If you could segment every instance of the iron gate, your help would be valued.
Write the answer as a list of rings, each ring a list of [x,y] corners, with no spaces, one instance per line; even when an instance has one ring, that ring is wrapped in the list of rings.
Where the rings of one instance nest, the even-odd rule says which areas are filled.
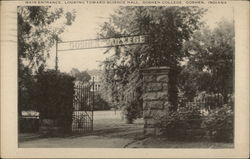
[[[93,120],[94,100],[94,81],[91,83],[80,83],[76,84],[74,89],[75,91],[74,95],[73,108],[73,113],[72,128],[72,132],[82,133],[89,132],[93,131]]]

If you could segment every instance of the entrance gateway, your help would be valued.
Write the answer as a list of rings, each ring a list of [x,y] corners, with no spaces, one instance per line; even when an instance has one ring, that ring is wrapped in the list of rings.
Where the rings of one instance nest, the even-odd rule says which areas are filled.
[[[168,102],[168,68],[164,68],[151,68],[142,70],[143,80],[143,112],[144,122],[144,132],[148,134],[156,134],[158,129],[155,125],[159,122],[159,119],[152,117],[160,116],[165,116],[167,112],[169,103]],[[75,90],[73,106],[73,110],[72,132],[86,132],[93,131],[93,124],[94,96],[94,78],[93,81],[89,83],[81,83],[75,85]],[[140,44],[144,44],[148,42],[148,35],[138,35],[136,36],[130,36],[114,38],[100,39],[81,40],[77,41],[72,41],[56,42],[56,50],[55,69],[58,70],[58,51],[80,50],[85,49],[89,49],[111,47],[130,45]],[[160,112],[160,114],[157,113]]]
[[[142,44],[147,43],[147,35],[139,35],[137,36],[131,36],[115,38],[97,39],[84,40],[72,41],[68,41],[60,42],[56,41],[56,54],[55,65],[55,69],[58,70],[58,51],[64,51],[77,50],[90,49],[99,48],[112,47],[128,45]]]

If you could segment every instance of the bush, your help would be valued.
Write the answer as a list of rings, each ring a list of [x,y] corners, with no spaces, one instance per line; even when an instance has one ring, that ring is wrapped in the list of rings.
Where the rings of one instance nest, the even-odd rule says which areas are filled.
[[[234,118],[232,107],[231,107],[227,105],[222,106],[224,107],[214,109],[206,116],[201,116],[199,110],[197,109],[186,111],[179,111],[170,113],[170,114],[162,123],[162,127],[163,135],[171,139],[191,139],[195,138],[199,136],[204,138],[208,133],[210,137],[213,141],[220,142],[232,142],[233,140],[233,116]]]
[[[181,113],[176,112],[174,112],[170,114],[162,124],[164,125],[162,127],[163,135],[171,139],[182,138],[185,136],[185,130],[189,127],[188,123],[184,120],[184,118]]]
[[[234,117],[232,107],[227,105],[224,105],[223,107],[215,109],[207,116],[207,121],[206,119],[204,123],[207,130],[208,129],[210,133],[210,134],[215,141],[232,142],[233,140],[233,125],[234,121],[233,119]]]
[[[96,94],[94,98],[95,98],[94,103],[95,101],[94,106],[94,110],[110,110],[110,108],[109,103],[100,96],[100,94]]]
[[[134,100],[130,102],[124,106],[123,113],[124,114],[126,119],[126,123],[131,124],[135,121],[134,120],[142,116],[141,112],[143,111],[139,109],[141,109],[140,107],[140,103],[138,101]]]
[[[194,109],[195,110],[190,110],[183,112],[173,112],[169,114],[165,120],[163,120],[162,125],[163,136],[164,135],[171,139],[183,139],[188,137],[189,138],[196,137],[189,134],[188,135],[188,130],[200,129],[202,123],[202,119],[198,110]]]
[[[63,131],[61,132],[67,133],[71,131],[73,104],[74,84],[73,82],[74,78],[64,73],[61,73],[54,70],[49,70],[45,72],[40,72],[37,76],[37,87],[36,102],[38,110],[40,114],[40,119],[51,119],[55,121],[57,127],[58,126]]]

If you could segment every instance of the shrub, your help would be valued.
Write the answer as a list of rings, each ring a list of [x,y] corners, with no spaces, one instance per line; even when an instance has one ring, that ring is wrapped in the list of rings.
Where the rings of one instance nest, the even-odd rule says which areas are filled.
[[[188,130],[193,130],[201,127],[202,119],[197,109],[192,109],[194,110],[190,110],[182,112],[173,112],[168,115],[162,123],[162,127],[163,135],[171,139],[183,139],[188,137],[191,138],[195,136],[191,136],[188,134]]]
[[[204,115],[201,114],[201,106],[197,105],[198,106],[190,108],[191,107],[181,107],[175,112],[171,112],[166,118],[162,120],[162,128],[163,134],[171,139],[179,139],[196,137],[200,136],[201,137],[209,137],[206,135],[209,135],[211,139],[215,141],[228,142],[233,142],[233,123],[234,115],[231,105],[233,105],[233,100],[227,105],[219,104],[223,105],[219,107],[213,106],[211,107],[215,109],[213,109],[208,112],[208,114]],[[196,131],[198,133],[196,136]]]
[[[59,127],[63,130],[61,131],[66,133],[71,131],[73,104],[74,84],[73,82],[74,78],[64,73],[61,73],[54,70],[49,70],[45,72],[40,72],[37,76],[37,87],[36,102],[40,116],[41,119],[50,119],[54,120],[58,127]]]
[[[94,103],[95,101],[94,106],[94,110],[110,110],[110,107],[108,102],[102,98],[100,94],[96,94],[94,98],[95,98]]]
[[[174,113],[170,113],[169,116],[167,116],[166,120],[163,121],[162,126],[163,135],[171,139],[175,139],[179,137],[182,138],[186,135],[185,134],[184,130],[188,128],[189,127],[187,122],[182,118],[184,118],[181,113],[176,112],[172,112]]]
[[[141,109],[140,107],[140,103],[138,101],[134,100],[130,102],[124,106],[123,113],[124,114],[126,119],[126,123],[131,124],[135,121],[134,120],[142,116],[141,112],[143,112],[139,109]]]
[[[234,119],[233,121],[234,114],[231,106],[227,105],[222,106],[224,107],[218,108],[216,109],[211,112],[210,113],[207,117],[207,120],[204,121],[205,127],[205,128],[209,130],[210,134],[215,141],[232,142],[233,140],[233,127]]]

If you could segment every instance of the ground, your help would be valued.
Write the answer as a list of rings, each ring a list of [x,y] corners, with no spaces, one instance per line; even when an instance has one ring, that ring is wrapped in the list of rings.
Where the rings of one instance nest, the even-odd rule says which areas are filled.
[[[94,114],[94,132],[89,134],[80,134],[68,137],[61,137],[45,138],[39,137],[35,134],[20,134],[21,141],[19,143],[19,147],[24,148],[59,148],[233,148],[233,144],[229,143],[219,143],[199,141],[193,142],[188,141],[184,142],[170,141],[164,138],[147,138],[143,136],[143,120],[141,119],[136,120],[134,124],[125,124],[125,121],[122,119],[120,110],[116,112],[112,111],[95,111]]]

